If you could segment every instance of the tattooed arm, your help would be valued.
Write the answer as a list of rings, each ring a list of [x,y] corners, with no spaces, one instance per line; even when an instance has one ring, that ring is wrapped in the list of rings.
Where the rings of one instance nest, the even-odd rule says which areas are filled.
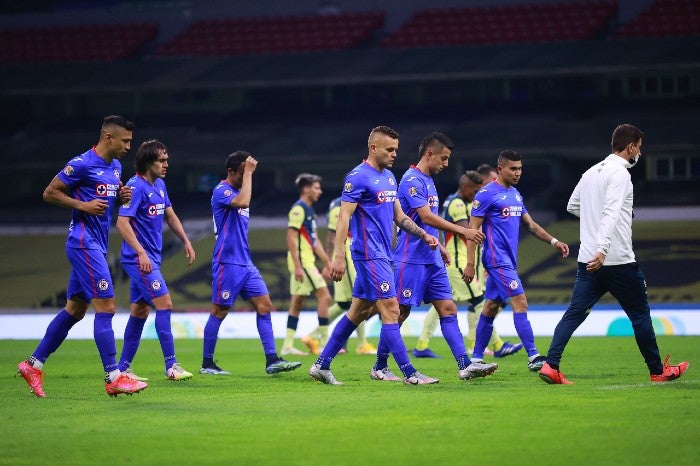
[[[439,244],[439,240],[435,237],[427,233],[421,228],[402,211],[399,201],[395,199],[394,210],[394,221],[398,228],[413,236],[420,238],[434,250]]]

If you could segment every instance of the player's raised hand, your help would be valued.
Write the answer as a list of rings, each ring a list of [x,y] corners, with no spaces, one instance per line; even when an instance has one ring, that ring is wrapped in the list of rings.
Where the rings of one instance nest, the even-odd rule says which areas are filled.
[[[246,158],[244,168],[244,172],[252,174],[255,170],[257,166],[258,162],[256,159],[251,156],[250,156]]]

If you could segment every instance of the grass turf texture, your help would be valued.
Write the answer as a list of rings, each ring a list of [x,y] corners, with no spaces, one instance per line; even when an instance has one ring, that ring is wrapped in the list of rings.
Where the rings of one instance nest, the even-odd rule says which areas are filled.
[[[527,370],[524,352],[499,360],[500,370],[488,378],[461,382],[444,339],[435,336],[430,347],[444,357],[436,360],[413,359],[417,369],[442,379],[438,385],[417,387],[369,380],[368,372],[375,358],[353,354],[355,339],[350,339],[350,353],[336,357],[332,370],[346,385],[334,388],[309,379],[307,372],[315,357],[298,357],[304,365],[295,372],[266,376],[261,348],[258,340],[221,340],[216,348],[221,367],[233,373],[231,377],[195,375],[191,381],[173,382],[165,379],[158,341],[144,341],[134,364],[137,373],[151,378],[150,386],[142,395],[107,397],[94,342],[69,340],[47,361],[45,380],[46,400],[33,397],[21,377],[11,379],[17,363],[35,348],[36,341],[0,341],[0,452],[0,464],[230,464],[299,465],[322,464],[351,465],[388,464],[653,464],[694,465],[699,463],[700,337],[659,337],[661,351],[673,353],[673,361],[690,360],[690,371],[680,380],[666,384],[652,384],[632,337],[574,337],[566,350],[562,369],[576,385],[551,387]],[[178,359],[185,368],[195,373],[200,364],[201,340],[177,340]],[[537,338],[538,346],[544,353],[551,339]],[[415,338],[406,338],[407,348],[413,348]]]

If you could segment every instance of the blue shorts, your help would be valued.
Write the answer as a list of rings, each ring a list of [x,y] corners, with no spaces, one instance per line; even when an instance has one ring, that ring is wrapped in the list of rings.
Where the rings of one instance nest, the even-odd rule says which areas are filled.
[[[122,267],[129,276],[131,280],[130,287],[130,303],[145,302],[153,306],[152,300],[169,293],[166,283],[159,269],[152,269],[151,273],[145,274],[139,270],[139,265],[136,263],[122,263]]]
[[[487,268],[488,276],[486,282],[486,289],[484,295],[485,298],[504,304],[507,302],[510,297],[516,296],[524,294],[522,283],[515,269],[510,267]]]
[[[253,264],[243,265],[232,264],[226,263],[212,262],[212,303],[223,306],[231,307],[239,294],[244,301],[254,297],[267,295],[269,292],[258,269]]]
[[[377,259],[375,260],[355,260],[354,262],[356,273],[352,296],[364,300],[373,302],[382,299],[387,299],[396,297],[395,281],[392,261],[384,259]]]
[[[396,286],[398,294],[399,304],[413,307],[421,304],[422,302],[429,303],[436,300],[452,300],[452,293],[448,275],[444,264],[439,265],[435,264],[421,264],[399,263],[395,271],[395,276]]]
[[[68,298],[76,296],[85,301],[89,302],[93,299],[114,298],[114,291],[112,279],[106,257],[101,251],[93,249],[82,249],[66,247],[66,253],[67,257],[72,267],[69,278],[67,293]]]

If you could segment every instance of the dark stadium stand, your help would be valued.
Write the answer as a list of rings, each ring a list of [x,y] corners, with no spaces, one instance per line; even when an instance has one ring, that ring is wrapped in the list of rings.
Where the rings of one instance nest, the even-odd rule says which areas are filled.
[[[0,30],[0,63],[50,63],[115,61],[134,57],[143,54],[148,43],[156,37],[159,25],[155,22],[135,22],[122,24],[101,24],[81,26],[37,27]]]
[[[155,56],[182,56],[237,55],[306,52],[325,50],[339,50],[357,47],[369,41],[375,31],[383,26],[385,12],[362,12],[360,13],[341,13],[334,15],[314,15],[279,17],[237,18],[204,20],[194,22],[172,40],[160,46],[156,51]]]
[[[575,41],[594,38],[606,32],[617,11],[617,0],[591,0],[572,3],[533,3],[486,7],[439,9],[429,9],[417,11],[395,32],[385,38],[381,45],[387,47],[411,47],[550,42]]]
[[[655,0],[650,6],[645,9],[636,17],[629,22],[623,25],[613,35],[618,38],[651,37],[662,37],[700,35],[700,2],[696,0]]]

